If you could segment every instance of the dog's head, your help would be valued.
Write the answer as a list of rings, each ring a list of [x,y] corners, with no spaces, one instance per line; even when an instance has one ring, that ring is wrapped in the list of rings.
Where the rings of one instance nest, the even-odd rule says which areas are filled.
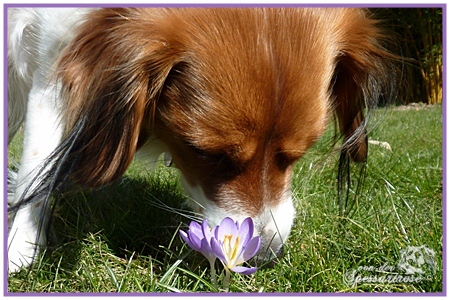
[[[108,183],[120,177],[128,166],[136,150],[152,135],[165,143],[182,175],[184,187],[193,199],[193,205],[207,219],[211,226],[218,224],[226,215],[240,221],[249,216],[254,219],[256,231],[262,236],[263,247],[259,258],[269,258],[279,253],[290,232],[294,216],[294,208],[290,186],[294,164],[323,132],[329,116],[336,112],[344,139],[345,150],[355,161],[364,161],[367,153],[365,132],[361,129],[364,104],[371,95],[377,77],[383,75],[382,59],[386,55],[377,42],[379,35],[373,21],[366,18],[363,11],[355,9],[103,9],[91,13],[63,54],[58,66],[66,104],[67,133],[79,128],[76,145],[71,150],[78,159],[73,176],[81,185],[96,186]]]

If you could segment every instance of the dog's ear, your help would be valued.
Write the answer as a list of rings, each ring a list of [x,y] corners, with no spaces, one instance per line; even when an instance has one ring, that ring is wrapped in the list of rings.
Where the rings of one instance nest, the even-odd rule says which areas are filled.
[[[343,19],[340,26],[339,43],[339,55],[337,60],[333,83],[332,91],[335,101],[334,106],[340,131],[344,139],[343,149],[355,162],[364,162],[367,156],[368,146],[367,134],[365,126],[366,111],[376,106],[380,97],[386,96],[388,81],[390,76],[386,62],[393,58],[379,43],[384,38],[378,29],[376,21],[366,18],[363,11],[355,10],[352,18]]]
[[[153,120],[156,104],[170,70],[177,60],[176,49],[167,47],[163,37],[158,36],[157,30],[153,30],[153,23],[142,17],[137,9],[102,9],[90,13],[66,48],[57,65],[57,74],[62,86],[61,96],[64,100],[63,115],[66,131],[66,139],[74,139],[65,143],[71,145],[68,161],[72,161],[71,172],[75,182],[85,187],[94,187],[107,184],[121,177],[131,162],[137,149],[146,139]]]

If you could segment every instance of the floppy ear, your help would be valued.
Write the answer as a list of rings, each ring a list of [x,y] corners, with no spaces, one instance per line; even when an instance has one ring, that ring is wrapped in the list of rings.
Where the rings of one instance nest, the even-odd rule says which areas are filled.
[[[64,102],[63,113],[66,129],[66,139],[74,139],[66,143],[72,144],[68,158],[71,163],[72,180],[85,187],[94,187],[107,184],[121,177],[131,162],[138,147],[145,142],[152,125],[156,104],[166,78],[176,61],[175,49],[169,49],[163,41],[152,29],[152,24],[141,18],[139,11],[132,9],[102,9],[92,12],[78,30],[76,35],[65,49],[63,54],[57,64],[58,79],[62,84],[61,96]]]
[[[334,107],[341,133],[344,139],[342,151],[347,153],[353,161],[362,162],[366,160],[368,148],[367,132],[365,126],[365,111],[376,106],[380,97],[385,93],[390,74],[387,70],[386,60],[393,59],[391,55],[380,46],[379,41],[383,38],[376,26],[376,21],[367,18],[358,10],[354,17],[342,20],[340,35],[340,54],[337,61],[332,92],[335,99]]]

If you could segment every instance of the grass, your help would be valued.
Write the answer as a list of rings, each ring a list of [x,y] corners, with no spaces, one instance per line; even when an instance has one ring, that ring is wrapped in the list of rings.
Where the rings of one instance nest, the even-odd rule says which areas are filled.
[[[376,124],[371,133],[371,139],[390,143],[392,151],[370,144],[366,180],[351,212],[348,216],[339,216],[336,191],[336,176],[337,156],[328,152],[328,134],[315,145],[296,166],[293,184],[297,217],[283,257],[275,267],[262,269],[250,276],[233,274],[230,290],[236,292],[443,292],[442,267],[443,240],[442,197],[442,106],[418,110],[381,110],[376,112]],[[143,164],[134,163],[121,182],[101,190],[80,192],[68,195],[58,204],[52,223],[48,248],[29,272],[25,270],[8,277],[8,291],[16,292],[218,292],[210,283],[208,263],[202,256],[187,249],[178,236],[178,229],[189,222],[185,216],[163,207],[164,203],[182,212],[187,212],[175,169],[161,167],[153,174],[146,170]],[[344,279],[354,270],[364,278],[387,276],[380,268],[398,274],[397,265],[401,258],[401,250],[409,246],[424,246],[434,251],[437,269],[417,282],[360,282],[351,285]],[[9,148],[11,161],[18,158],[18,140]]]

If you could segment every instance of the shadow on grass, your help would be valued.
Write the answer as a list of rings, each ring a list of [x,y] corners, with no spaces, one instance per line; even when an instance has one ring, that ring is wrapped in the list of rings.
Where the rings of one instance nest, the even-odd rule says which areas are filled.
[[[109,252],[120,258],[128,259],[132,256],[137,257],[151,257],[154,261],[167,261],[167,251],[179,251],[182,244],[178,236],[178,229],[190,221],[178,213],[159,207],[163,204],[189,213],[184,203],[186,200],[176,180],[168,180],[154,174],[151,178],[124,177],[121,182],[98,190],[82,191],[65,195],[58,201],[50,227],[47,252],[45,259],[50,265],[61,267],[65,269],[73,269],[81,258],[83,246],[93,241],[89,237],[93,235],[98,236],[107,246]]]

